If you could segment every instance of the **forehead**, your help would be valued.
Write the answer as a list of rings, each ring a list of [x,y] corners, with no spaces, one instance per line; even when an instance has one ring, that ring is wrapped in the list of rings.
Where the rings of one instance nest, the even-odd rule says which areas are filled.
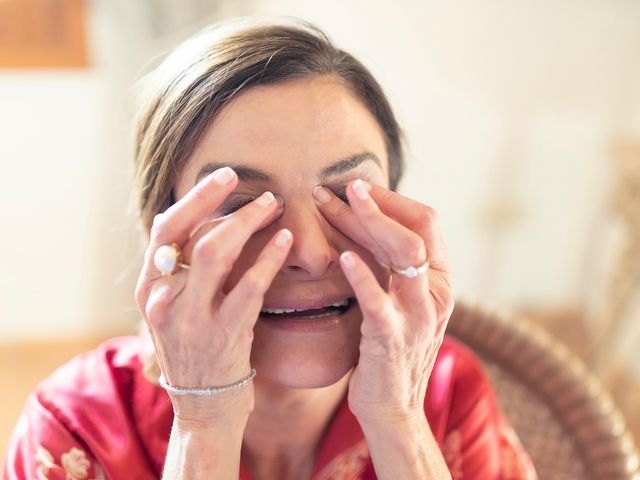
[[[207,163],[241,164],[259,168],[276,177],[285,174],[300,177],[316,175],[323,167],[341,159],[357,153],[371,152],[380,159],[382,166],[382,180],[386,182],[388,177],[388,162],[383,133],[378,123],[361,101],[346,86],[333,76],[317,76],[309,78],[294,80],[272,85],[252,87],[227,104],[209,126],[183,171],[176,187],[183,192],[192,186],[199,169]],[[366,163],[378,168],[373,162]]]

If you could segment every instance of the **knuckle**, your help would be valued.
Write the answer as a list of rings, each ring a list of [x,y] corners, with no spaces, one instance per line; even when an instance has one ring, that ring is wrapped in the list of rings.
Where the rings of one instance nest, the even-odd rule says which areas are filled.
[[[268,286],[267,281],[264,276],[252,272],[248,272],[242,282],[243,284],[243,289],[248,293],[253,295],[260,294],[266,291]]]
[[[149,278],[148,267],[145,265],[142,269],[138,277],[134,292],[134,298],[137,305],[142,312],[149,296],[152,284]]]
[[[170,226],[169,217],[164,214],[159,214],[154,217],[153,223],[151,229],[151,238],[155,238],[158,245],[161,245],[169,241],[169,236]]]
[[[254,333],[253,328],[249,329],[245,329],[243,337],[241,337],[241,341],[243,338],[245,342],[249,345],[251,345],[254,339]]]
[[[418,259],[423,260],[426,256],[426,247],[424,242],[422,238],[416,235],[412,235],[406,239],[405,243],[403,246],[403,250],[412,261],[416,261],[413,259]]]
[[[379,297],[367,302],[367,314],[373,317],[383,319],[388,317],[391,312],[391,305],[388,299]]]
[[[418,227],[422,229],[429,229],[435,225],[439,222],[439,215],[436,210],[429,206],[425,205],[421,205],[419,209],[418,215],[417,219]]]
[[[434,222],[437,222],[439,218],[439,215],[437,211],[433,208],[427,205],[424,205],[422,209],[422,214],[429,219]]]
[[[456,302],[454,298],[453,297],[453,293],[450,293],[445,300],[445,307],[447,311],[447,316],[451,316],[455,307],[456,307]]]
[[[161,212],[162,213],[157,213],[154,217],[152,223],[152,228],[157,226],[162,220],[162,219],[164,216],[165,215]]]
[[[135,301],[139,308],[141,308],[145,305],[147,298],[147,289],[143,287],[141,283],[138,283],[138,284],[135,289],[134,293],[134,297]]]
[[[209,236],[205,235],[198,240],[194,245],[192,253],[192,257],[196,259],[199,262],[207,262],[211,260],[215,261],[215,257],[220,254],[218,246],[214,239]]]
[[[144,311],[148,322],[152,325],[157,326],[163,323],[163,319],[166,318],[168,309],[172,301],[172,296],[169,288],[160,288],[152,292],[144,307]]]
[[[450,290],[445,296],[444,301],[443,301],[445,309],[449,315],[452,313],[455,307],[455,301],[453,291]]]
[[[229,255],[215,236],[204,236],[195,243],[192,254],[192,261],[205,266],[215,265],[224,269],[230,269],[233,262],[230,260]]]

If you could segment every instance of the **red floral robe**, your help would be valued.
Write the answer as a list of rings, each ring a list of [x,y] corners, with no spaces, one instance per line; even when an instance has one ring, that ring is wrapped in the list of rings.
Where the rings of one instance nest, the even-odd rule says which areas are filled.
[[[31,394],[11,436],[3,479],[159,479],[161,475],[169,439],[173,416],[172,405],[165,391],[147,378],[143,371],[143,352],[148,351],[149,345],[141,337],[127,336],[110,339],[94,350],[78,356],[58,369]],[[530,460],[522,448],[513,430],[498,409],[491,386],[477,359],[469,349],[449,337],[445,337],[430,379],[425,400],[425,414],[454,479],[516,480],[537,478]],[[351,414],[345,397],[318,447],[313,476],[314,480],[344,479],[376,479],[365,440],[356,418]],[[241,464],[240,479],[247,480],[251,477]]]

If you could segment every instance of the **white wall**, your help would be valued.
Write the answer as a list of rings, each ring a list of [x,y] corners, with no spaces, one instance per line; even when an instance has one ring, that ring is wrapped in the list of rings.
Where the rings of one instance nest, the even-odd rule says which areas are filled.
[[[27,339],[94,336],[132,331],[134,313],[132,283],[139,245],[133,226],[133,219],[127,216],[130,187],[130,164],[126,91],[132,74],[127,68],[126,41],[116,31],[117,23],[95,4],[87,18],[91,64],[87,69],[53,70],[20,70],[0,72],[0,156],[3,172],[0,191],[2,234],[0,238],[0,251],[5,251],[4,274],[0,276],[0,341]]]
[[[582,281],[600,260],[597,242],[595,254],[587,241],[604,204],[609,172],[608,144],[613,137],[625,133],[640,134],[640,3],[633,0],[600,2],[579,0],[431,1],[407,0],[395,2],[258,0],[223,5],[217,16],[248,13],[297,15],[318,23],[341,45],[366,63],[385,87],[409,138],[410,160],[402,191],[438,209],[456,280],[458,297],[508,305],[534,304],[551,306],[592,301],[597,288]],[[91,15],[93,63],[88,70],[61,72],[0,72],[0,157],[2,164],[0,251],[5,252],[0,283],[0,340],[57,336],[77,336],[131,331],[137,316],[132,294],[140,258],[133,218],[126,217],[131,165],[128,123],[128,88],[145,60],[185,34],[185,28],[170,36],[152,36],[146,12],[134,1],[95,2]]]
[[[392,99],[410,142],[410,167],[401,191],[433,206],[440,214],[460,297],[501,304],[549,306],[590,302],[599,291],[583,287],[584,273],[598,273],[591,267],[600,261],[587,246],[592,227],[604,205],[610,167],[609,142],[620,134],[640,134],[640,3],[631,0],[606,2],[505,0],[487,2],[441,0],[380,2],[352,1],[299,2],[292,0],[261,0],[259,10],[263,14],[289,14],[306,17],[324,27],[340,45],[361,57],[383,84]]]

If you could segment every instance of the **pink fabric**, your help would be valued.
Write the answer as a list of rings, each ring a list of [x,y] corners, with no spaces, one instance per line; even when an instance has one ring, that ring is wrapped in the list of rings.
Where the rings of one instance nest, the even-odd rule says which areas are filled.
[[[11,437],[3,479],[156,479],[161,477],[174,412],[166,392],[145,378],[142,372],[141,352],[146,348],[141,337],[129,336],[110,339],[94,350],[78,356],[58,369],[31,394]],[[447,336],[442,345],[429,384],[425,401],[425,414],[454,479],[515,480],[536,478],[531,462],[496,404],[492,388],[477,359],[465,346]],[[314,480],[341,479],[377,479],[359,424],[350,411],[345,397],[323,438],[319,447],[313,474]],[[248,473],[241,464],[240,479],[250,480]]]

